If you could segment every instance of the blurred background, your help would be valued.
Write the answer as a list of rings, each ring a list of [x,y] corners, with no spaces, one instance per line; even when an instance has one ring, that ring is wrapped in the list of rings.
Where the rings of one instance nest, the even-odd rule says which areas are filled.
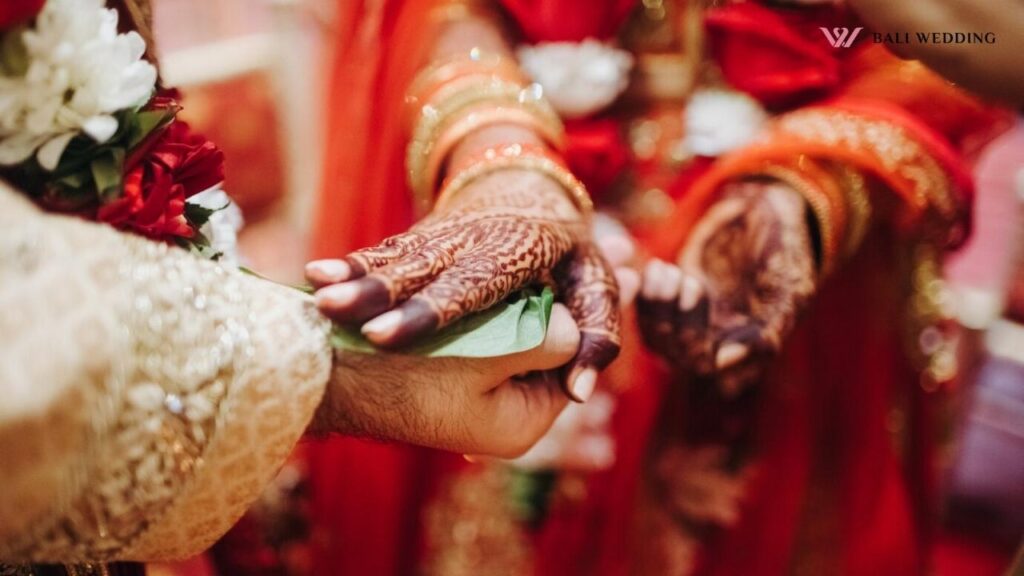
[[[223,148],[227,158],[226,188],[242,208],[247,223],[239,241],[247,266],[283,283],[300,281],[315,198],[320,191],[325,100],[333,41],[340,26],[334,9],[337,0],[155,0],[155,26],[163,75],[168,84],[180,88],[184,96],[183,118]],[[949,263],[942,291],[944,303],[964,327],[956,361],[962,382],[950,423],[951,438],[946,487],[946,531],[939,549],[941,576],[1001,573],[1024,532],[1024,123],[990,147],[977,167],[978,197],[973,238]],[[181,565],[154,567],[151,574],[211,574],[204,559]]]
[[[318,121],[322,108],[335,21],[335,0],[158,0],[153,3],[157,42],[162,74],[167,85],[179,88],[185,97],[182,118],[221,147],[226,154],[226,188],[245,213],[246,226],[239,242],[248,266],[275,280],[293,282],[300,281],[312,203],[320,185],[323,122]]]

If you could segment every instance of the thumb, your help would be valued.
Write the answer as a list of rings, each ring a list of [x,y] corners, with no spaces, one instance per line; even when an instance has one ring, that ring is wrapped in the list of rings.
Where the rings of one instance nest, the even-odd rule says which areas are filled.
[[[570,361],[576,353],[580,342],[580,333],[568,309],[559,302],[553,305],[544,341],[539,346],[529,350],[509,355],[499,359],[501,373],[505,378],[536,371],[549,370],[561,367]]]

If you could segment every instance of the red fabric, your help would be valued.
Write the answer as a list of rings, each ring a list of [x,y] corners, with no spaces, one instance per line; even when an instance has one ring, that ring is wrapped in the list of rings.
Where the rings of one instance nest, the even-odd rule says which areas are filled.
[[[408,138],[400,115],[406,85],[413,75],[434,30],[424,24],[428,12],[435,3],[431,0],[409,3],[398,1],[338,0],[339,20],[345,28],[339,32],[340,44],[336,47],[327,115],[328,130],[322,190],[312,244],[314,257],[337,257],[349,251],[376,243],[383,238],[406,229],[413,221],[413,207],[405,180],[404,146]]]
[[[616,34],[638,2],[634,0],[500,0],[518,25],[524,38],[531,43],[566,41],[580,41],[587,38],[610,39]]]
[[[1012,556],[1005,550],[988,542],[977,540],[954,533],[942,535],[937,544],[933,556],[936,576],[1002,576],[1007,574],[1013,560]]]
[[[567,145],[564,154],[565,159],[570,169],[585,185],[595,201],[599,201],[608,188],[616,181],[630,161],[630,151],[624,139],[619,121],[608,118],[602,119],[588,119],[566,122]]]
[[[44,5],[46,0],[5,0],[0,6],[0,31],[4,30],[22,23],[34,17],[41,10]]]
[[[788,106],[820,96],[837,87],[840,81],[840,51],[831,47],[817,28],[819,24],[831,27],[846,23],[845,15],[830,7],[825,11],[814,11],[815,18],[808,17],[804,11],[794,11],[789,18],[777,10],[772,10],[752,2],[743,2],[710,11],[706,17],[709,50],[730,85],[753,96],[769,107]],[[816,34],[808,37],[805,30],[811,30]],[[792,22],[799,19],[800,27]]]

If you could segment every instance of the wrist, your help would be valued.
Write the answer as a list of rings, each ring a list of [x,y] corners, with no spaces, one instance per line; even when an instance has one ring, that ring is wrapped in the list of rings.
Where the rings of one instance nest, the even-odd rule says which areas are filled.
[[[543,173],[525,168],[510,167],[496,169],[476,178],[437,204],[436,210],[440,212],[459,211],[476,211],[494,209],[512,209],[524,216],[563,221],[583,221],[582,213],[567,193],[564,187],[555,180]]]
[[[532,205],[551,210],[558,216],[589,217],[593,210],[593,204],[585,187],[565,165],[561,157],[542,144],[529,144],[518,142],[508,142],[485,148],[471,155],[460,159],[452,165],[451,171],[437,195],[435,206],[442,211],[456,198],[466,195],[466,188],[489,190],[496,194],[507,193],[510,186],[516,191],[515,182],[528,177],[510,179],[506,177],[498,179],[505,184],[498,187],[480,186],[479,181],[497,173],[527,173],[537,177],[534,187],[527,188],[519,187],[519,192],[524,192],[536,198],[542,196],[546,188],[552,195],[557,188],[558,195],[570,202],[575,209],[576,215],[567,214],[558,206],[558,202],[548,206],[548,200],[539,204],[532,201]],[[522,204],[521,200],[508,196],[517,205]],[[484,182],[493,180],[488,178]]]
[[[505,124],[484,127],[469,134],[454,146],[446,164],[448,166],[457,166],[464,165],[468,159],[481,153],[487,149],[513,142],[529,145],[544,145],[545,140],[528,128],[511,124]]]
[[[346,372],[340,360],[342,352],[337,350],[333,354],[333,363],[330,376],[320,401],[306,430],[307,436],[324,437],[336,433],[347,434],[351,432],[351,427],[348,423],[348,410],[343,406],[345,395],[343,391],[348,385]]]

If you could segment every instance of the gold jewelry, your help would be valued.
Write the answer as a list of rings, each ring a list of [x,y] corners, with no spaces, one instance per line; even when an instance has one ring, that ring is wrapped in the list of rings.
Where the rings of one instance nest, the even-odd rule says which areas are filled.
[[[566,191],[576,207],[587,218],[593,213],[593,203],[585,187],[550,149],[544,146],[513,143],[484,149],[480,154],[469,159],[446,180],[437,198],[436,207],[443,208],[460,192],[477,179],[500,170],[511,169],[522,169],[540,173],[554,180]]]
[[[836,168],[842,190],[846,193],[848,209],[848,221],[845,246],[843,248],[843,256],[850,256],[856,251],[868,231],[872,212],[871,197],[864,177],[858,170],[842,164]]]
[[[518,106],[496,105],[488,102],[477,106],[468,108],[452,117],[445,127],[441,130],[431,149],[426,166],[426,180],[430,189],[434,190],[444,163],[451,151],[458,143],[469,134],[486,126],[510,124],[528,128],[540,136],[550,145],[558,149],[564,147],[564,132],[560,124],[544,121],[531,111]]]
[[[821,274],[826,275],[833,270],[839,259],[850,256],[858,247],[868,228],[871,212],[870,198],[863,178],[857,170],[843,165],[830,165],[826,168],[802,154],[794,166],[784,165],[770,165],[762,169],[760,173],[779,180],[797,191],[809,205],[819,226],[822,259]]]
[[[538,122],[550,126],[546,133],[560,135],[553,139],[552,145],[561,145],[562,124],[557,114],[543,98],[538,86],[533,85],[526,87],[500,79],[475,77],[452,87],[438,92],[437,97],[422,107],[419,120],[416,124],[407,152],[406,162],[410,184],[421,205],[428,203],[434,184],[428,171],[432,155],[437,154],[447,155],[451,147],[442,149],[435,146],[445,128],[466,108],[483,103],[489,103],[495,106],[503,105],[524,110],[534,116]],[[446,142],[455,143],[450,138]]]
[[[471,76],[499,78],[524,85],[528,80],[515,62],[497,54],[475,48],[464,54],[432,63],[425,68],[414,78],[406,92],[406,103],[413,111],[413,116],[428,102],[435,98],[437,91],[456,80]]]
[[[846,231],[846,213],[845,202],[832,176],[805,157],[801,157],[798,162],[800,168],[795,168],[785,165],[770,165],[762,169],[760,173],[784,183],[802,196],[813,212],[819,229],[821,262],[819,272],[821,276],[825,276],[833,270],[841,250],[842,241]]]

